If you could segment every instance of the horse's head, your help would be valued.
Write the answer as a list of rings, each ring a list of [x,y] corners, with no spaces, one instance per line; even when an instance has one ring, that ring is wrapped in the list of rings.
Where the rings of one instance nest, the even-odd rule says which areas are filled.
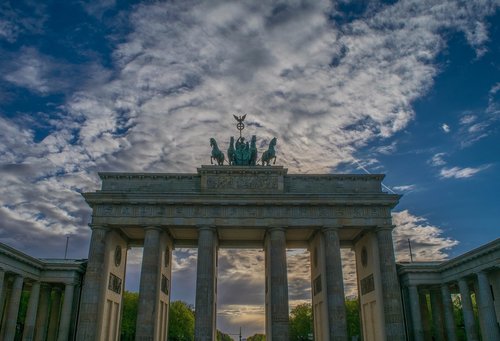
[[[274,147],[275,146],[277,142],[277,138],[275,136],[270,142],[270,146]]]
[[[210,138],[210,146],[213,147],[217,145],[215,139],[214,138]]]
[[[234,145],[234,138],[232,135],[230,138],[230,145]]]

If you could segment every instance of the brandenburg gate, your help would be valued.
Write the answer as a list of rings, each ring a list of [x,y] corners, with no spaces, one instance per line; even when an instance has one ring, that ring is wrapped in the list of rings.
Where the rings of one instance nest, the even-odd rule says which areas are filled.
[[[315,340],[347,340],[347,334],[341,254],[341,248],[352,248],[355,253],[364,340],[406,340],[401,299],[393,248],[391,210],[398,202],[400,196],[383,192],[381,184],[384,175],[307,174],[288,174],[287,169],[280,166],[265,166],[274,155],[274,148],[262,154],[262,166],[255,165],[256,157],[252,155],[255,137],[250,145],[243,140],[240,136],[234,149],[227,152],[230,165],[222,165],[220,156],[212,154],[219,165],[200,166],[195,173],[100,173],[102,189],[83,196],[92,209],[92,233],[88,263],[82,294],[78,325],[77,340],[118,340],[119,336],[127,250],[128,246],[143,246],[143,255],[137,319],[136,340],[167,340],[172,264],[172,250],[177,247],[198,247],[195,311],[195,341],[216,340],[217,253],[220,248],[263,248],[265,252],[265,304],[267,341],[289,340],[289,313],[286,248],[306,248],[310,251],[312,298]],[[218,150],[214,139],[211,147]],[[274,138],[269,147],[277,144]]]

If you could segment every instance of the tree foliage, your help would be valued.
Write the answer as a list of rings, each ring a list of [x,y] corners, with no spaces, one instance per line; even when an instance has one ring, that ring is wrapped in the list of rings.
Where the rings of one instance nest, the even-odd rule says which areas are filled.
[[[305,340],[309,340],[309,334],[313,334],[313,320],[312,309],[311,304],[305,303],[296,306],[290,313],[290,340],[294,341]]]
[[[348,337],[350,339],[356,336],[360,336],[360,321],[359,306],[359,302],[358,298],[346,298],[345,302],[346,310],[346,317]]]
[[[263,334],[254,334],[254,335],[247,338],[247,341],[265,341],[266,339],[265,335]]]
[[[123,294],[123,310],[121,330],[121,340],[127,341],[131,341],[135,340],[135,333],[137,316],[139,293],[125,291]]]
[[[195,317],[194,312],[191,306],[186,303],[182,301],[174,301],[170,303],[169,320],[168,340],[175,341],[189,341],[194,340],[194,331]]]
[[[217,330],[217,341],[234,341],[234,339],[227,334],[224,333],[219,330]]]

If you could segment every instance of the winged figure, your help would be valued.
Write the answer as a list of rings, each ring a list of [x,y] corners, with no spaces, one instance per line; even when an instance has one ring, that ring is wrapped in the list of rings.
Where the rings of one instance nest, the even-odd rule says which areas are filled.
[[[233,117],[240,123],[241,123],[245,120],[246,116],[246,114],[242,116],[237,117],[239,116],[233,115]]]

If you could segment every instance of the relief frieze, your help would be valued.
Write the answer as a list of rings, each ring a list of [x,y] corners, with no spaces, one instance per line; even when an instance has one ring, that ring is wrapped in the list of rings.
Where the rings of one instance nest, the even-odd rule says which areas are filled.
[[[207,179],[207,189],[212,190],[217,190],[219,189],[226,190],[278,190],[279,182],[278,176],[245,176],[223,175],[208,175],[206,181]]]
[[[227,205],[222,206],[216,205],[190,206],[174,205],[141,205],[135,204],[121,205],[104,204],[106,205],[95,205],[94,215],[102,217],[155,217],[202,218],[212,217],[229,218],[341,218],[385,218],[390,217],[390,208],[382,206],[310,206],[284,205],[276,206],[252,205],[239,206]]]

